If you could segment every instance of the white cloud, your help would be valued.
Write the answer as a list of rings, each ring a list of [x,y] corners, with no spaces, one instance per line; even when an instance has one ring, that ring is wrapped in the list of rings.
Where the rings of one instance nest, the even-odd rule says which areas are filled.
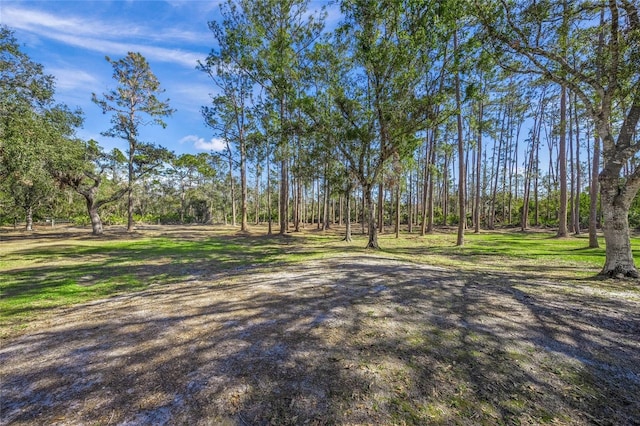
[[[206,141],[205,139],[195,135],[189,135],[182,138],[179,142],[182,144],[186,143],[191,144],[198,150],[213,151],[218,152],[224,150],[226,146],[223,140],[218,138],[213,138],[209,141]]]
[[[165,3],[169,4],[172,8],[181,9],[188,7],[192,10],[195,10],[199,13],[203,15],[213,11],[219,11],[220,4],[224,3],[224,0],[216,0],[204,2],[200,1],[193,1],[191,2],[183,0],[165,0]]]
[[[56,89],[70,91],[76,89],[83,89],[87,87],[92,87],[96,85],[98,81],[94,76],[84,71],[74,68],[49,68],[47,71],[55,77]]]
[[[147,44],[113,41],[109,39],[120,40],[127,38],[136,38],[153,42],[197,41],[202,40],[203,35],[198,33],[173,29],[166,29],[160,32],[127,23],[110,22],[108,25],[98,20],[91,20],[72,17],[65,18],[44,12],[12,7],[3,7],[3,21],[10,22],[12,27],[23,30],[73,46],[101,53],[124,55],[130,51],[138,51],[149,60],[176,63],[189,68],[195,68],[197,61],[206,59],[206,53],[196,53],[183,50],[155,46]],[[157,36],[162,33],[162,37]]]
[[[96,21],[89,21],[77,18],[64,18],[40,11],[6,6],[3,9],[3,17],[6,22],[11,22],[11,27],[36,32],[41,32],[44,36],[44,29],[54,32],[71,33],[81,35],[90,36],[100,34],[104,36],[115,36],[125,29],[112,26],[105,26]]]

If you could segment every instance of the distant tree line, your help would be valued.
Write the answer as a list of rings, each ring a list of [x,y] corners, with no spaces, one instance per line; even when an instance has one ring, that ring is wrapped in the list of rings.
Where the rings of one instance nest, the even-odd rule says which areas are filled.
[[[131,231],[135,222],[166,223],[227,223],[246,231],[252,224],[268,223],[268,232],[283,234],[311,226],[323,229],[342,223],[349,241],[353,225],[369,236],[368,247],[378,248],[377,234],[384,232],[428,234],[437,226],[456,226],[460,246],[466,232],[509,226],[525,230],[532,226],[554,227],[559,237],[588,232],[590,247],[597,247],[596,230],[604,230],[607,254],[603,275],[638,277],[630,247],[630,228],[640,227],[640,205],[636,196],[640,185],[638,121],[640,117],[640,23],[638,4],[627,0],[595,1],[537,0],[517,2],[462,0],[342,0],[342,21],[330,31],[324,28],[326,10],[309,11],[309,0],[237,0],[221,5],[220,19],[209,23],[214,48],[197,67],[212,79],[212,103],[201,107],[204,121],[225,145],[223,152],[175,155],[162,147],[138,141],[138,127],[150,123],[164,125],[163,119],[173,112],[146,60],[135,52],[118,61],[110,59],[118,89],[92,98],[103,112],[112,116],[112,125],[103,135],[126,140],[127,150],[105,153],[96,141],[78,141],[73,130],[82,122],[82,113],[54,103],[54,80],[21,52],[10,28],[2,27],[0,218],[6,225],[19,217],[29,230],[35,217],[65,217],[92,224],[94,233],[102,233],[101,222],[126,223]]]

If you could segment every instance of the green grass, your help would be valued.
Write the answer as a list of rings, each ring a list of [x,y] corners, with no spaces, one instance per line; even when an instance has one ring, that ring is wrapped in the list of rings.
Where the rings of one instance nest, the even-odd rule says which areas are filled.
[[[250,266],[274,267],[285,262],[299,262],[344,253],[373,253],[362,248],[366,245],[366,236],[356,234],[352,244],[342,242],[339,231],[319,232],[313,228],[302,233],[267,237],[260,228],[250,235],[239,235],[232,229],[198,228],[191,233],[172,235],[145,233],[95,239],[87,235],[58,236],[45,238],[22,238],[18,233],[0,246],[0,326],[19,326],[34,315],[52,308],[84,302],[122,293],[142,290],[151,285],[169,284],[225,271],[241,270]],[[542,277],[557,279],[585,279],[597,275],[604,262],[604,248],[588,249],[588,237],[558,239],[545,232],[485,232],[478,234],[467,233],[464,247],[455,247],[455,233],[439,233],[422,237],[415,234],[404,234],[397,240],[394,235],[382,234],[379,243],[383,248],[378,255],[438,266],[451,267],[474,271],[511,270],[515,273],[534,273]],[[636,261],[640,260],[640,240],[634,237],[632,244]]]
[[[604,264],[605,256],[603,239],[600,248],[594,249],[588,248],[588,236],[557,239],[552,233],[542,232],[523,233],[517,232],[486,232],[477,234],[469,233],[465,234],[465,244],[459,248],[455,246],[456,234],[437,234],[400,240],[386,236],[381,244],[387,252],[406,258],[412,258],[422,262],[434,262],[439,265],[463,267],[476,269],[486,267],[493,269],[514,269],[522,271],[535,271],[551,273],[564,269],[575,272],[577,279],[597,274]],[[640,259],[640,239],[634,238],[633,243],[635,259]]]
[[[143,289],[152,284],[166,284],[182,280],[194,275],[239,267],[249,263],[254,264],[266,263],[276,260],[279,252],[277,242],[261,244],[258,238],[247,241],[236,241],[223,238],[211,238],[198,241],[149,236],[136,240],[65,240],[39,245],[29,240],[13,242],[9,244],[3,243],[0,280],[0,324],[24,320],[39,312],[55,307],[79,303],[116,294]]]

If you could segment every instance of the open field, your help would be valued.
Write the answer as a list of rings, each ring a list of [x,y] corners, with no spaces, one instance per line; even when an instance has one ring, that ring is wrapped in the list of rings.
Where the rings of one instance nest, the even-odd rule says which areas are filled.
[[[0,326],[0,424],[430,424],[640,424],[640,286],[637,280],[612,281],[594,278],[603,263],[604,249],[586,249],[587,238],[555,239],[545,232],[468,234],[466,247],[455,248],[455,234],[381,236],[382,252],[364,251],[365,237],[356,235],[353,244],[342,243],[338,231],[323,233],[311,229],[284,237],[266,237],[262,228],[243,235],[228,227],[144,227],[131,236],[114,227],[99,239],[80,229],[45,230],[26,237],[23,233],[0,231]]]

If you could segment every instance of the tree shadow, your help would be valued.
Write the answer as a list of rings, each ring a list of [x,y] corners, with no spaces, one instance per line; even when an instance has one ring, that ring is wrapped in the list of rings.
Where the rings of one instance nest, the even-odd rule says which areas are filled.
[[[536,422],[633,424],[640,409],[640,302],[560,284],[496,273],[482,276],[365,255],[347,255],[267,270],[244,270],[233,276],[202,276],[61,310],[29,334],[3,342],[0,354],[2,424],[40,423],[185,424],[504,424]]]

